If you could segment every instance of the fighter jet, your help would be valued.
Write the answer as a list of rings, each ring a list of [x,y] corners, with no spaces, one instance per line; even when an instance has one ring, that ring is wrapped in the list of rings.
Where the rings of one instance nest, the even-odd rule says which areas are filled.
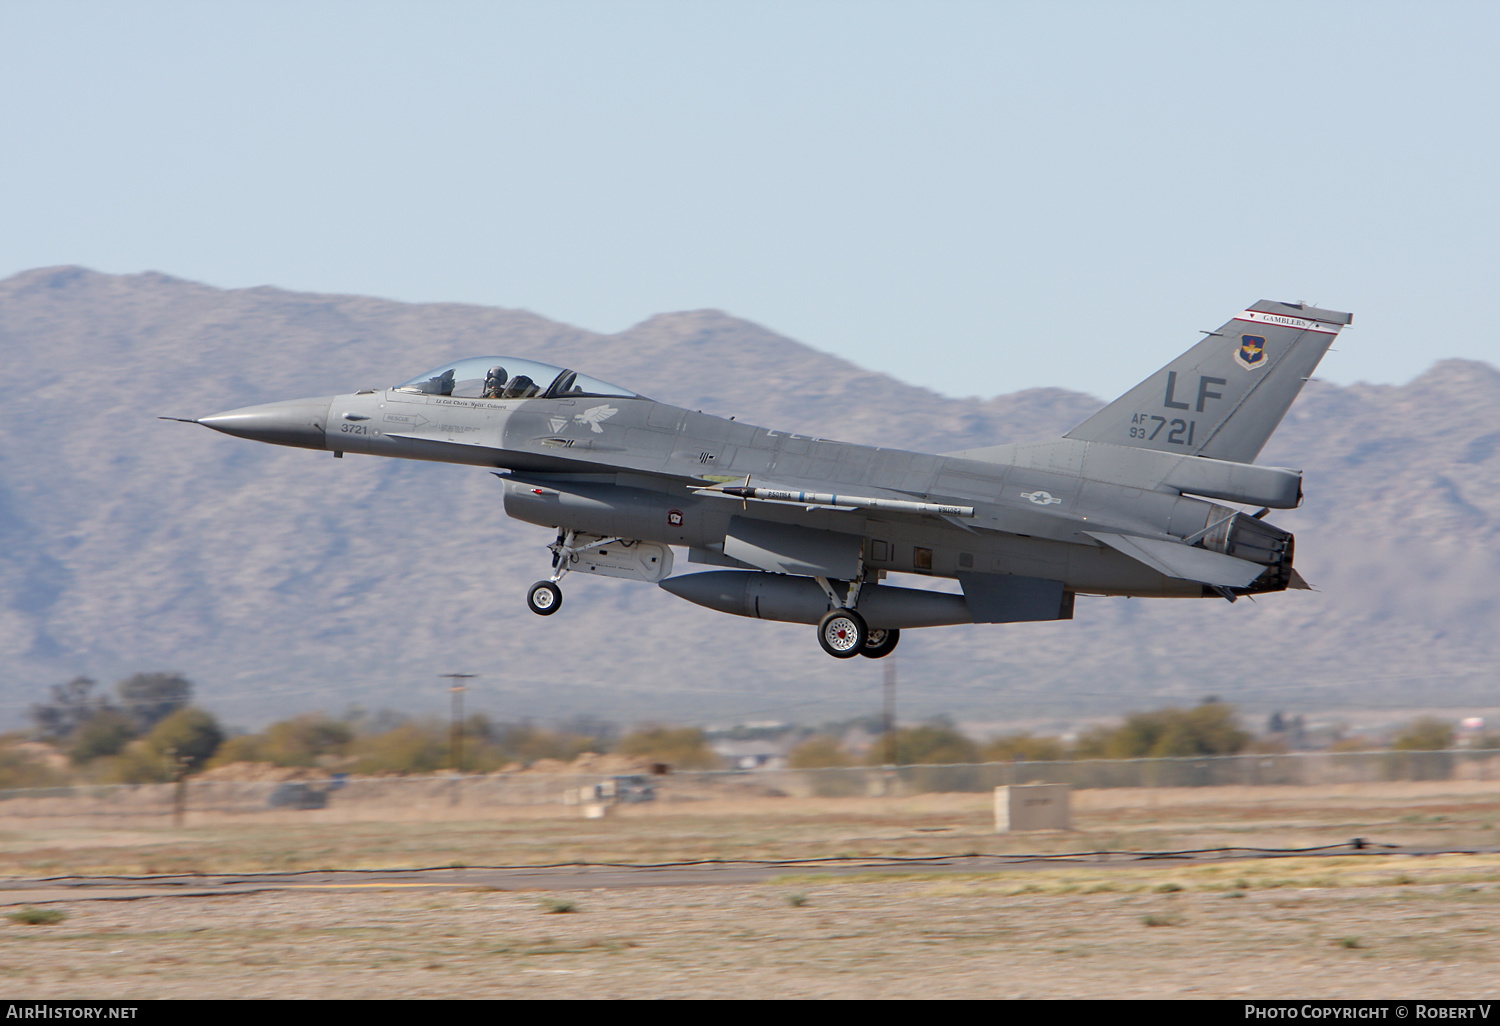
[[[740,616],[817,625],[817,641],[830,656],[881,658],[895,649],[902,630],[921,627],[1073,619],[1076,595],[1228,599],[1307,586],[1293,566],[1294,536],[1265,520],[1271,509],[1296,508],[1303,497],[1301,470],[1257,465],[1254,460],[1351,314],[1263,300],[1245,310],[1057,441],[1000,445],[939,455],[846,443],[763,428],[659,402],[576,370],[522,358],[491,356],[456,360],[394,386],[243,408],[191,421],[235,437],[313,449],[488,467],[501,480],[506,514],[553,530],[550,576],[531,585],[525,600],[537,615],[555,615],[562,607],[561,579],[572,571],[651,583],[691,602]],[[893,573],[957,579],[962,594],[887,584]],[[685,549],[690,563],[723,568],[673,576],[674,549]]]

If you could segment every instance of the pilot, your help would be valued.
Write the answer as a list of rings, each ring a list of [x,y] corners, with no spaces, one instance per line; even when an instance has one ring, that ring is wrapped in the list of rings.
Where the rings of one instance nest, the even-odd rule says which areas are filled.
[[[507,373],[503,367],[497,366],[489,369],[486,375],[482,396],[483,398],[497,399],[502,398],[504,387],[508,379]]]

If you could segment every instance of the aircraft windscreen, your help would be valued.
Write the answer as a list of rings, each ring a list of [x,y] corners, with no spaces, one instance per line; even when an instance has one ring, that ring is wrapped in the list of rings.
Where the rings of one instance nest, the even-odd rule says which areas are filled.
[[[638,394],[587,375],[569,370],[557,380],[548,394],[553,397],[576,396],[597,397],[595,396],[630,398],[636,398]]]
[[[466,359],[443,366],[396,386],[397,390],[458,398],[520,399],[541,396],[553,398],[565,396],[600,396],[632,398],[634,393],[583,374],[535,361],[499,356]]]

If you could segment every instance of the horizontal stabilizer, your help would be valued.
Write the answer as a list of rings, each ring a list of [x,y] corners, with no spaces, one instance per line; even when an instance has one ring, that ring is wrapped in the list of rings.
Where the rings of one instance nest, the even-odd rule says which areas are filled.
[[[1263,574],[1267,567],[1209,550],[1163,540],[1107,533],[1085,532],[1089,536],[1171,578],[1193,581],[1213,586],[1245,588]]]
[[[1000,445],[949,453],[945,455],[979,462],[1064,474],[1134,488],[1166,490],[1279,509],[1295,508],[1301,503],[1301,470],[1234,462],[1070,438],[1050,441]]]

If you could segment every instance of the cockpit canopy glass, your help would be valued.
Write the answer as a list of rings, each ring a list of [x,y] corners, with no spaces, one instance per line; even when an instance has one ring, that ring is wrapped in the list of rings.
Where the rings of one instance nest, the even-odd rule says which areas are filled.
[[[636,393],[575,371],[524,359],[497,356],[472,358],[448,364],[396,386],[401,391],[459,398],[484,399],[561,398],[570,396],[636,398]]]

